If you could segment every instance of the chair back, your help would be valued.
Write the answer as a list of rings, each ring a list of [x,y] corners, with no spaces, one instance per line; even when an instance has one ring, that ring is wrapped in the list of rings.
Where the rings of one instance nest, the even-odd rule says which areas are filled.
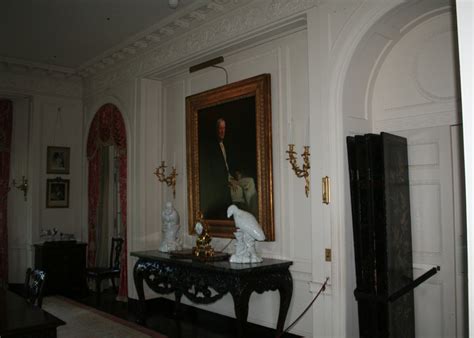
[[[109,264],[111,269],[118,270],[120,269],[120,261],[123,245],[124,240],[122,238],[114,237],[112,239],[111,251],[110,256],[110,260]]]
[[[25,283],[24,288],[25,286],[25,297],[28,302],[41,308],[42,304],[43,296],[44,285],[46,277],[46,272],[39,270],[33,270],[29,267],[26,272]]]

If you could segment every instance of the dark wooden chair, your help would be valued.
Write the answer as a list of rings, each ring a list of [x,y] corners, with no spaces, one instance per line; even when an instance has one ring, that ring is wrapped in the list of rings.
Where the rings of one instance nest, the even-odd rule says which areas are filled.
[[[24,287],[24,294],[27,301],[32,304],[40,308],[42,307],[43,294],[44,286],[46,278],[46,272],[39,270],[33,270],[29,267],[26,272],[25,282]]]
[[[110,279],[114,289],[117,293],[117,288],[115,284],[115,278],[119,278],[120,274],[120,260],[122,251],[123,243],[123,238],[112,238],[112,242],[110,254],[109,267],[95,267],[87,269],[87,279],[95,279],[96,289],[96,302],[98,306],[100,304],[101,292],[101,284],[103,280]]]

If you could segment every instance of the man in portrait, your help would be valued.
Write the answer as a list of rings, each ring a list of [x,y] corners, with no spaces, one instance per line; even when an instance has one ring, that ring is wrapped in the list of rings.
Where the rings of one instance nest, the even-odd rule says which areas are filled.
[[[206,140],[201,146],[201,161],[203,162],[200,167],[201,195],[201,203],[203,208],[204,216],[210,219],[225,219],[227,207],[232,203],[231,195],[229,187],[230,169],[233,164],[229,145],[225,143],[226,121],[222,118],[218,118],[215,125],[214,134]]]
[[[200,144],[200,159],[202,163],[200,165],[200,195],[201,207],[206,218],[211,219],[226,219],[226,211],[229,205],[235,204],[240,208],[251,212],[257,216],[257,192],[255,186],[255,180],[251,177],[247,175],[244,168],[245,164],[241,153],[245,153],[245,142],[228,142],[226,136],[228,125],[227,120],[222,117],[218,117],[215,121],[215,129],[210,138]]]

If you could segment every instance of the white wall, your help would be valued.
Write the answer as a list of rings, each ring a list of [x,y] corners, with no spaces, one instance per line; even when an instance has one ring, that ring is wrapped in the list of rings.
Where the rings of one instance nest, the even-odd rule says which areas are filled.
[[[39,200],[40,214],[40,229],[46,229],[57,228],[59,232],[74,234],[76,238],[81,239],[82,235],[82,225],[80,220],[82,196],[83,192],[82,187],[82,167],[84,154],[82,147],[83,133],[82,123],[83,125],[82,105],[81,100],[72,100],[49,97],[35,97],[34,105],[35,109],[34,114],[39,114],[42,118],[36,121],[42,124],[34,126],[40,129],[41,140],[36,140],[39,146],[40,160],[39,168],[40,178],[39,194],[35,197]],[[57,177],[70,180],[69,208],[46,208],[46,180],[55,178]],[[46,174],[46,152],[48,146],[70,147],[70,173],[66,175],[52,174]]]
[[[31,264],[31,250],[29,246],[31,242],[31,230],[28,224],[28,220],[31,213],[31,197],[29,201],[25,200],[23,191],[14,188],[12,183],[7,202],[8,203],[7,218],[8,234],[9,282],[20,282],[24,281],[24,274],[27,266]],[[22,183],[22,177],[28,178],[28,164],[27,156],[30,108],[30,100],[27,98],[12,98],[13,106],[13,112],[11,152],[10,157],[10,179],[15,181],[17,186]]]
[[[78,240],[86,240],[82,236],[83,221],[81,217],[83,188],[83,125],[81,80],[75,79],[58,79],[45,74],[35,74],[24,69],[14,70],[0,70],[0,96],[13,98],[13,120],[14,118],[11,171],[11,177],[19,181],[24,174],[28,180],[29,188],[26,202],[23,197],[23,193],[12,187],[8,200],[9,271],[9,283],[23,283],[26,268],[34,265],[34,260],[32,244],[39,242],[41,230],[55,227],[61,232],[74,234]],[[46,209],[46,179],[58,176],[70,180],[70,207],[65,209]],[[46,161],[47,147],[53,145],[71,147],[70,175],[46,175]],[[57,107],[61,107],[60,118],[57,123]]]

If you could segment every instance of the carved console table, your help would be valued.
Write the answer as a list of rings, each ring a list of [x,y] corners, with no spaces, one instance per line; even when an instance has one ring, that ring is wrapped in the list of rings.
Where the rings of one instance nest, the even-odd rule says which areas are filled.
[[[131,255],[139,258],[134,267],[134,280],[139,299],[139,309],[138,318],[143,324],[146,317],[146,308],[144,292],[144,280],[153,291],[161,294],[174,293],[176,310],[178,309],[182,295],[194,302],[200,304],[207,304],[212,303],[222,298],[228,291],[233,297],[235,314],[238,322],[239,336],[243,335],[244,326],[247,320],[249,297],[255,291],[259,293],[278,290],[280,295],[280,306],[276,331],[277,336],[282,332],[292,295],[293,289],[293,283],[289,268],[293,262],[273,259],[264,259],[263,263],[245,264],[231,263],[227,261],[209,262],[203,262],[186,259],[171,258],[169,254],[156,251],[143,251],[141,252],[131,252]]]

